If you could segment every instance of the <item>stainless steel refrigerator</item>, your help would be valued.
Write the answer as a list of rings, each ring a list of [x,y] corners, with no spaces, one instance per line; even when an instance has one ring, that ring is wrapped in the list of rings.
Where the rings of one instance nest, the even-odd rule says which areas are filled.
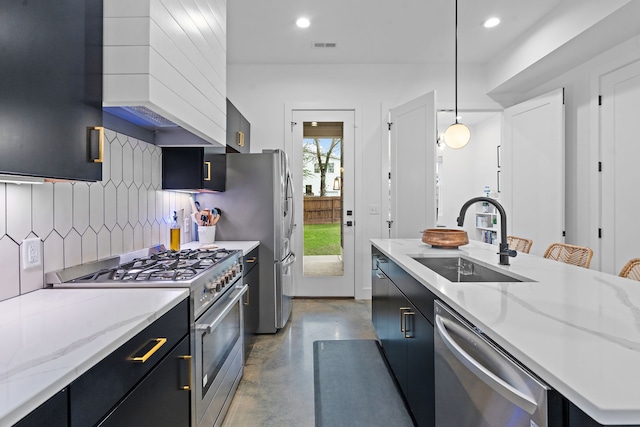
[[[229,240],[260,240],[259,253],[259,273],[260,277],[258,333],[274,333],[285,325],[290,317],[293,286],[293,264],[296,258],[291,246],[294,223],[294,192],[286,153],[281,150],[265,150],[261,153],[243,154],[226,154],[227,167],[226,190],[222,193],[197,195],[202,206],[221,208],[221,216],[216,228],[216,241]]]

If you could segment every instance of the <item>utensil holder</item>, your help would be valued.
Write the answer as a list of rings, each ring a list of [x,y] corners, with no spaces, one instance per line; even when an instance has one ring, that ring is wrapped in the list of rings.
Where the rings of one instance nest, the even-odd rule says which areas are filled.
[[[201,244],[211,244],[215,242],[215,237],[216,225],[212,226],[198,226],[198,239]]]

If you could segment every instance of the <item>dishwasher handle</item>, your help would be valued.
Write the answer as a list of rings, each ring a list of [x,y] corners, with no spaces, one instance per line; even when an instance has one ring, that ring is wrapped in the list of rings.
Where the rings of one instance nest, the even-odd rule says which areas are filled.
[[[454,356],[472,373],[489,387],[517,406],[532,414],[537,410],[537,403],[524,393],[503,380],[474,359],[459,346],[447,331],[441,316],[436,314],[436,328],[445,345]]]

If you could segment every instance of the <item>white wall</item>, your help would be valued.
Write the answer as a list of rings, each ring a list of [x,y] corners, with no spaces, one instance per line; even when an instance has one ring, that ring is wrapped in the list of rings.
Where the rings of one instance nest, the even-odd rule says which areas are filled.
[[[566,242],[590,247],[595,251],[591,269],[599,269],[599,240],[596,235],[599,224],[599,202],[597,165],[598,159],[598,109],[597,105],[598,87],[598,76],[640,58],[640,36],[636,36],[596,57],[528,92],[518,96],[518,101],[532,98],[560,87],[565,87],[565,111],[566,205]]]
[[[385,210],[388,206],[387,194],[383,184],[388,162],[384,157],[388,133],[386,124],[388,110],[432,90],[437,90],[437,108],[453,109],[453,68],[449,65],[430,66],[416,65],[376,65],[228,65],[227,92],[230,99],[252,124],[251,151],[258,152],[265,148],[285,148],[285,132],[290,132],[290,124],[286,122],[285,106],[309,105],[318,110],[323,106],[334,108],[357,108],[356,117],[361,117],[361,121],[356,124],[362,143],[355,151],[362,167],[356,173],[363,185],[356,189],[357,204],[362,207],[359,212],[355,212],[357,232],[356,251],[356,298],[370,298],[370,238],[388,237]],[[483,69],[476,66],[466,65],[459,68],[459,95],[458,103],[460,109],[496,109],[500,106],[487,96]],[[382,215],[368,215],[368,207],[372,204],[381,206]]]
[[[469,125],[472,137],[470,143],[462,149],[456,150],[446,147],[442,150],[438,150],[438,155],[443,157],[442,168],[440,179],[442,213],[438,219],[438,225],[453,227],[457,226],[456,220],[462,205],[471,198],[483,195],[485,184],[490,187],[491,192],[497,192],[496,180],[497,162],[496,146],[500,143],[501,123],[501,113],[494,113],[484,120],[473,125]],[[475,219],[473,215],[475,208],[471,208],[466,217],[464,227],[472,239],[479,240],[475,232]]]

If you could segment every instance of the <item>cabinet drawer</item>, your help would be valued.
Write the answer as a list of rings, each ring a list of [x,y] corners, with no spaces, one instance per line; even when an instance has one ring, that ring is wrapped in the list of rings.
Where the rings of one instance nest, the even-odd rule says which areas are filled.
[[[415,306],[429,322],[433,325],[434,321],[433,307],[436,296],[429,290],[395,263],[389,260],[385,267],[387,267],[388,275],[390,279]]]
[[[245,276],[258,264],[259,260],[259,246],[254,248],[251,252],[243,257],[243,271]]]
[[[183,357],[189,354],[189,339],[185,337],[175,349],[160,363],[135,388],[109,415],[99,426],[104,427],[136,426],[173,427],[189,427],[190,417],[190,391],[183,388],[189,386],[190,382],[188,365],[190,361]]]
[[[72,383],[69,388],[70,396],[70,423],[72,427],[94,425],[108,413],[164,356],[170,352],[183,337],[187,335],[189,330],[188,299],[186,299],[112,353]]]

